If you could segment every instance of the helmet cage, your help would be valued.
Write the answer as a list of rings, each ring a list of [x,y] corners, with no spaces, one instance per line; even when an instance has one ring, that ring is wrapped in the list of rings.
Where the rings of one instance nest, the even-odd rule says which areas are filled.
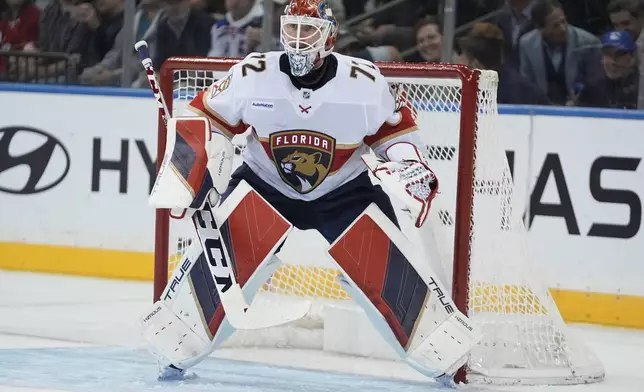
[[[289,58],[291,66],[291,70],[294,76],[302,76],[310,72],[318,59],[323,58],[332,52],[333,48],[333,39],[334,25],[330,20],[302,15],[283,15],[281,18],[281,29],[280,40],[283,47]]]
[[[292,51],[300,53],[306,53],[314,51],[320,53],[322,57],[329,54],[333,48],[328,46],[329,42],[329,38],[331,38],[334,26],[331,21],[324,19],[307,16],[289,15],[281,15],[281,30],[280,39],[283,46],[286,51]]]

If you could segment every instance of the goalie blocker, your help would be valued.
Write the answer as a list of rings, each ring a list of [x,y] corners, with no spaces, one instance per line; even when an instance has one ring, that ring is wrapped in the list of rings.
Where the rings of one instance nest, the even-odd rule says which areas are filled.
[[[202,209],[208,200],[214,206],[219,200],[219,196],[226,190],[232,169],[234,150],[232,143],[224,136],[212,131],[210,121],[204,117],[170,118],[167,123],[166,151],[156,179],[149,198],[150,204],[157,208]]]

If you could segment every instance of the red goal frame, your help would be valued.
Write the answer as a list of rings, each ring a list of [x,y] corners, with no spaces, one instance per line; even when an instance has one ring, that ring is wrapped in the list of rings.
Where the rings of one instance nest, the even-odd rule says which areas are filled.
[[[403,78],[452,78],[461,80],[461,107],[456,202],[452,297],[459,310],[468,315],[468,295],[470,252],[470,235],[472,227],[472,213],[477,115],[480,71],[470,69],[466,66],[453,64],[405,63],[377,62],[376,64],[384,76]],[[228,58],[173,57],[165,61],[160,70],[160,87],[170,114],[173,108],[173,84],[174,72],[182,70],[226,72],[241,59]],[[169,235],[169,209],[156,209],[154,260],[154,301],[159,300],[168,279]],[[166,130],[163,120],[159,111],[157,158],[157,172],[165,152]]]

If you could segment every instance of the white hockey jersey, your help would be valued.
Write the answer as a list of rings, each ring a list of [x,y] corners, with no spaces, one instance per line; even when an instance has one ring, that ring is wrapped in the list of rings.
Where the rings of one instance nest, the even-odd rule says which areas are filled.
[[[252,51],[247,49],[246,38],[246,31],[251,25],[261,26],[261,21],[263,14],[263,8],[261,4],[256,4],[246,15],[237,20],[233,20],[231,13],[229,12],[211,28],[211,47],[208,54],[209,57],[243,57]]]
[[[291,82],[289,75],[280,69],[280,57],[285,56],[283,52],[270,52],[265,54],[253,53],[231,68],[228,74],[195,97],[187,108],[192,112],[210,119],[214,129],[230,137],[243,133],[250,127],[242,160],[263,180],[289,198],[305,200],[317,199],[353,179],[367,169],[360,157],[371,148],[379,155],[387,159],[386,150],[392,144],[403,141],[420,147],[422,141],[409,109],[394,98],[386,80],[371,62],[333,53],[337,61],[337,68],[334,77],[317,90],[299,89]],[[282,58],[282,70],[286,59]]]

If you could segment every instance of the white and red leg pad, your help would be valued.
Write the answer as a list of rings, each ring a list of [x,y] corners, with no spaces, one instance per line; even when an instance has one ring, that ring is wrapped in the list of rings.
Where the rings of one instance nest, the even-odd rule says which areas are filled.
[[[181,262],[175,270],[160,300],[148,310],[142,320],[143,335],[150,345],[150,351],[165,365],[171,364],[182,369],[196,365],[206,357],[235,331],[227,319],[217,291],[211,267],[198,241],[193,241]],[[292,225],[243,180],[215,212],[215,218],[221,229],[220,235],[234,269],[236,281],[242,288],[243,300],[251,304],[247,311],[250,321],[260,326],[271,318],[271,325],[277,321],[284,323],[296,320],[307,314],[310,308],[310,302],[303,301],[287,306],[275,304],[280,307],[258,306],[252,302],[258,289],[275,271],[281,263],[274,253],[292,229]]]
[[[240,290],[237,303],[250,303],[262,283],[267,281],[280,264],[273,255],[285,240],[293,227],[283,216],[244,181],[242,180],[214,213],[223,244],[234,270],[236,281],[243,289],[243,298]],[[253,304],[244,311],[243,317],[233,320],[232,315],[228,314],[229,321],[235,326],[241,329],[259,329],[283,324],[304,317],[310,309],[310,302],[305,301],[296,305],[286,306],[279,304],[257,306]]]
[[[207,278],[205,272],[210,270],[203,264],[207,263],[199,241],[193,241],[183,255],[180,263],[178,263],[161,296],[161,300],[152,304],[141,320],[142,335],[147,342],[150,350],[164,367],[170,364],[183,368],[187,368],[197,363],[207,356],[217,344],[230,336],[235,331],[228,325],[223,325],[213,334],[204,321],[203,316],[204,312],[218,300],[215,296],[207,305],[196,300],[195,286],[199,287]]]
[[[329,248],[328,254],[343,274],[338,280],[354,299],[364,310],[376,329],[406,362],[420,372],[431,377],[454,373],[465,361],[470,350],[480,340],[479,333],[470,320],[457,309],[428,263],[409,241],[375,204],[371,204]]]

